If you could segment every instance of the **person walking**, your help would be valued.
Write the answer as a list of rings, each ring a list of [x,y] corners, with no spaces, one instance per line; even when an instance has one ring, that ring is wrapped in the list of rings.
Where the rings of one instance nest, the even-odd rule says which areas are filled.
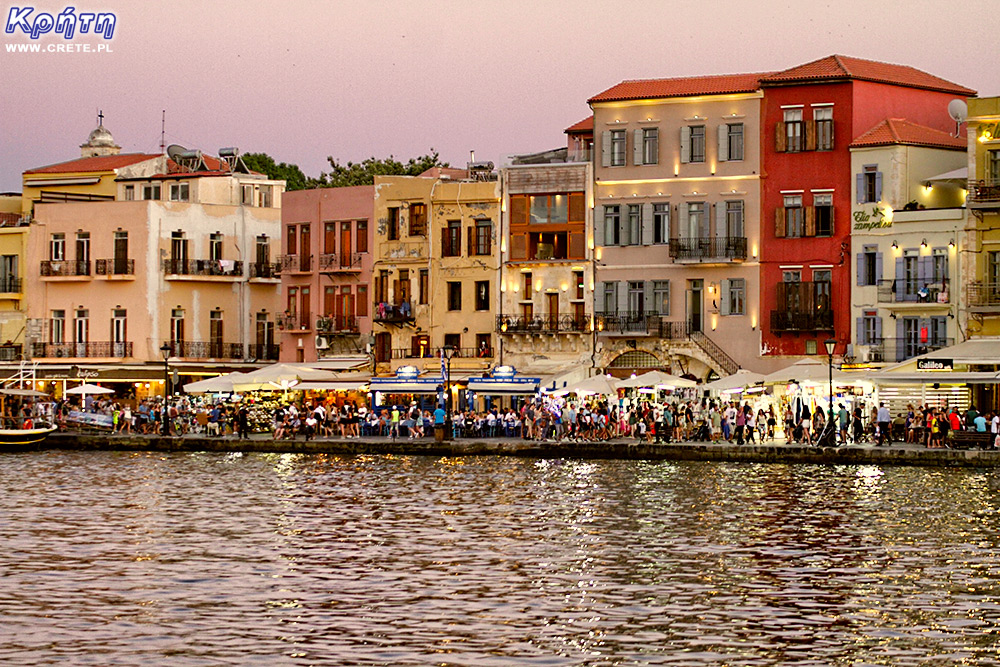
[[[879,407],[876,414],[878,427],[878,433],[877,446],[882,446],[884,442],[887,447],[892,445],[890,426],[891,418],[890,412],[883,401]],[[931,430],[928,427],[928,432]]]

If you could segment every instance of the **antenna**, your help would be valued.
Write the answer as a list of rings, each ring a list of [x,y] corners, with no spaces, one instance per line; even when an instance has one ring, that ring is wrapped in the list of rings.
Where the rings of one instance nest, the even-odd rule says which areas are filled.
[[[968,110],[966,102],[961,99],[954,99],[948,103],[947,109],[949,115],[956,123],[956,135],[959,133],[960,125],[965,122],[968,116]]]
[[[160,153],[163,154],[165,147],[165,110],[166,109],[162,110],[161,123],[161,132]]]
[[[166,150],[167,156],[176,163],[180,164],[181,155],[187,151],[187,149],[179,145],[174,144],[167,147]]]

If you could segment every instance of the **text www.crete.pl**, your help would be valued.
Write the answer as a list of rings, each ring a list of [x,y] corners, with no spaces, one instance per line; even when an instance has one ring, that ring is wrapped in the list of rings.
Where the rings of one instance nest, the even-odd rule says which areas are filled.
[[[9,43],[5,45],[7,53],[112,53],[113,51],[110,44],[64,43],[36,44],[28,43]]]

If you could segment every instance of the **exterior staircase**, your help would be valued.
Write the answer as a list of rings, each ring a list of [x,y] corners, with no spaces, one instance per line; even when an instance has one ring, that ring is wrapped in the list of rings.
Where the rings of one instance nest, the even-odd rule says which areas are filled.
[[[701,331],[690,331],[690,339],[722,369],[727,374],[731,375],[740,369],[740,365],[713,341]]]

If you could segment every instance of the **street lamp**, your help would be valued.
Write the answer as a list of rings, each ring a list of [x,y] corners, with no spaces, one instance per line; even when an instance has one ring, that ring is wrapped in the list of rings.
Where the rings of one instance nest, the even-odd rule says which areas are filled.
[[[169,357],[173,348],[169,343],[165,342],[159,347],[164,361],[164,405],[161,413],[162,429],[162,434],[169,437],[169,412],[167,404],[170,391],[169,390],[170,379],[169,374]]]
[[[828,356],[829,378],[829,397],[827,421],[827,432],[834,434],[834,444],[836,444],[836,432],[832,430],[833,426],[834,411],[833,402],[832,372],[833,368],[833,356],[836,344],[836,339],[826,339],[824,343]]]
[[[449,436],[451,428],[452,414],[452,400],[450,388],[450,362],[456,351],[455,346],[447,345],[441,348],[442,359],[447,361],[447,367],[445,379],[446,408],[445,425],[445,438],[450,440]]]

